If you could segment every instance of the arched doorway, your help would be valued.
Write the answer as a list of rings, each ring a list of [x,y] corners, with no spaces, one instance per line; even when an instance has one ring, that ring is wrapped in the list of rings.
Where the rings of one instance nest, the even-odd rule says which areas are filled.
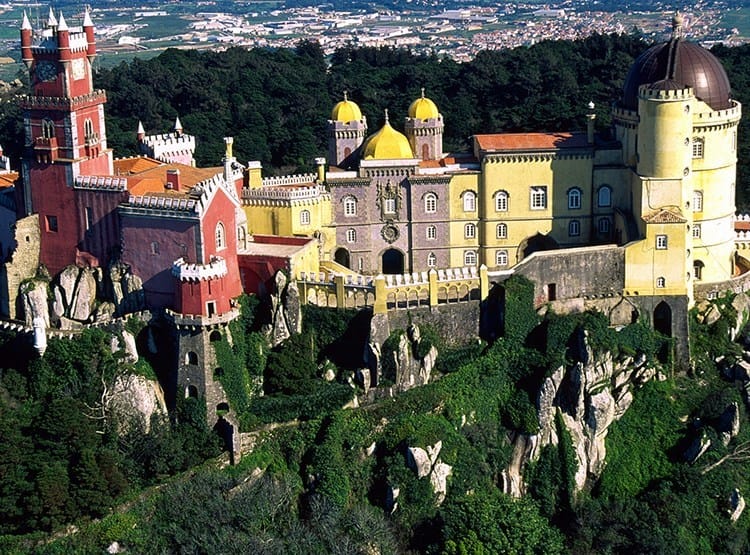
[[[653,315],[653,322],[654,330],[668,337],[672,337],[672,312],[670,307],[664,300],[655,307]],[[668,341],[664,341],[657,355],[661,363],[666,363],[670,361],[670,351],[671,343]]]
[[[518,248],[518,254],[517,258],[519,262],[534,252],[559,249],[559,245],[556,240],[548,235],[544,235],[540,233],[536,233],[536,234],[523,240]]]
[[[334,258],[335,262],[347,268],[350,268],[350,256],[348,250],[342,248],[338,248],[335,252]]]
[[[382,256],[382,270],[383,274],[403,274],[404,270],[404,256],[402,252],[396,249],[387,249]]]

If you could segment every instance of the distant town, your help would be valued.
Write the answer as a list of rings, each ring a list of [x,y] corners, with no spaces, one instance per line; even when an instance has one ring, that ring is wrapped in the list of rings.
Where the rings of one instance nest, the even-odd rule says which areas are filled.
[[[596,33],[628,33],[636,30],[647,37],[661,38],[668,30],[674,7],[664,3],[656,3],[649,10],[639,10],[630,5],[612,9],[607,2],[567,1],[555,5],[532,2],[469,5],[415,2],[405,1],[400,9],[372,8],[341,10],[330,4],[305,7],[285,7],[293,2],[230,2],[214,1],[176,2],[128,7],[130,3],[101,1],[91,4],[103,65],[136,56],[152,56],[169,47],[221,50],[230,47],[293,47],[302,40],[315,40],[329,54],[342,47],[407,47],[415,52],[449,57],[461,62],[471,59],[481,50],[513,48],[552,39],[577,39]],[[706,47],[718,43],[734,45],[750,41],[750,9],[741,2],[697,2],[684,12],[686,34]],[[34,2],[15,2],[11,5],[0,5],[0,55],[13,56],[17,26],[24,10],[34,19],[45,20],[49,6]],[[54,8],[65,11],[66,19],[73,22],[80,14],[81,4],[57,2]]]

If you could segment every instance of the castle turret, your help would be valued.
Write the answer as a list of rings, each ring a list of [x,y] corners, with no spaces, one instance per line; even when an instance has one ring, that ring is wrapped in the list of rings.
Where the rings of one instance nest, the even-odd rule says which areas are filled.
[[[31,47],[32,47],[33,31],[26,12],[24,9],[21,30],[21,41],[22,60],[28,70],[31,66],[33,59]]]
[[[405,121],[405,132],[415,156],[423,160],[436,160],[442,158],[444,124],[442,115],[433,101],[425,97],[424,88],[421,88],[421,97],[416,99],[409,107],[408,116]]]
[[[87,43],[86,51],[88,60],[91,63],[96,55],[96,45],[94,35],[94,28],[88,8],[86,8],[84,14],[83,29],[86,37]]]
[[[346,168],[353,166],[358,155],[358,151],[367,134],[367,122],[358,105],[354,102],[348,99],[348,94],[345,90],[343,100],[337,103],[332,110],[331,118],[328,122],[329,132],[329,148],[328,159],[331,164],[339,167]]]

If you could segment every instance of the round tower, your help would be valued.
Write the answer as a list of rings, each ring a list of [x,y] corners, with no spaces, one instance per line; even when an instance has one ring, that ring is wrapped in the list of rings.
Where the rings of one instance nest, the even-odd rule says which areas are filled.
[[[405,132],[415,156],[423,160],[437,160],[442,157],[444,124],[442,114],[440,114],[436,105],[431,99],[425,97],[425,89],[421,88],[421,97],[412,102],[408,110],[408,115],[405,121]]]
[[[329,143],[328,160],[331,165],[343,168],[352,167],[358,155],[358,151],[367,134],[367,122],[358,105],[354,102],[348,99],[348,94],[345,90],[343,100],[337,103],[332,110],[331,118],[328,122],[329,136]]]

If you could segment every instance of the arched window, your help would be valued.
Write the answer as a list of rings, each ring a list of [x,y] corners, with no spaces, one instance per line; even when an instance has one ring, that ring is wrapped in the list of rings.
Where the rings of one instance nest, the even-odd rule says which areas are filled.
[[[659,288],[663,288],[666,286],[666,282],[665,278],[660,276],[661,277],[657,277],[656,282],[656,287]]]
[[[703,262],[699,260],[695,260],[693,266],[693,276],[695,280],[701,280],[702,278],[702,272],[704,267],[704,263]]]
[[[477,256],[475,251],[471,250],[464,252],[464,265],[467,266],[472,266],[476,265],[477,260]]]
[[[507,226],[507,224],[503,223],[499,223],[496,227],[496,237],[499,239],[506,239],[508,235]]]
[[[693,212],[701,212],[703,209],[703,195],[702,191],[696,190],[693,193]]]
[[[463,210],[466,212],[474,212],[476,209],[476,194],[472,191],[466,191],[463,196]]]
[[[426,213],[435,213],[437,208],[437,195],[434,193],[427,193],[424,197],[424,208]]]
[[[509,204],[509,194],[505,191],[498,191],[495,198],[496,211],[501,212],[507,212]]]
[[[508,254],[506,250],[500,250],[496,251],[496,265],[499,266],[507,266],[508,264]]]
[[[598,190],[597,203],[599,207],[607,207],[611,206],[611,195],[612,189],[607,185],[602,185]]]
[[[600,234],[604,235],[609,234],[610,230],[610,222],[609,218],[604,217],[606,218],[600,218],[598,221],[598,230]]]
[[[92,120],[88,117],[84,122],[84,138],[86,142],[96,141],[98,138],[94,130],[94,126]]]
[[[475,238],[476,234],[476,228],[475,224],[471,223],[465,225],[465,238],[469,239],[474,238]]]
[[[567,194],[568,200],[568,209],[580,209],[582,205],[582,193],[581,189],[576,187],[569,189]]]
[[[695,238],[700,238],[701,236],[701,225],[699,224],[694,224],[692,227],[692,237]]]
[[[436,239],[436,226],[432,225],[428,225],[426,229],[426,237],[428,240],[432,240]]]
[[[198,365],[198,354],[192,351],[190,351],[186,353],[186,364]]]
[[[355,243],[356,241],[356,230],[351,228],[346,231],[346,239],[348,243]]]
[[[700,137],[694,137],[692,141],[692,158],[699,159],[704,157],[704,139]]]
[[[55,127],[54,122],[50,119],[46,118],[42,120],[42,137],[48,139],[55,138]]]
[[[247,234],[246,230],[243,226],[239,226],[237,230],[238,232],[238,247],[243,249],[247,248]]]
[[[301,225],[305,226],[310,224],[310,214],[309,210],[302,210],[300,213],[300,225]]]
[[[216,249],[217,251],[226,248],[226,242],[225,229],[222,223],[218,222],[216,226],[215,233]]]
[[[348,217],[357,216],[357,201],[355,197],[351,196],[347,196],[343,201],[344,207],[344,215]]]
[[[569,222],[568,229],[568,235],[572,237],[579,236],[580,234],[580,222],[577,220],[572,220]]]
[[[533,210],[545,210],[547,207],[547,186],[535,186],[530,188],[530,208]]]
[[[159,242],[153,241],[150,246],[151,248],[151,253],[152,255],[156,255],[160,254]]]
[[[435,267],[437,263],[437,259],[435,254],[431,251],[428,255],[427,260],[427,266],[431,268]]]

